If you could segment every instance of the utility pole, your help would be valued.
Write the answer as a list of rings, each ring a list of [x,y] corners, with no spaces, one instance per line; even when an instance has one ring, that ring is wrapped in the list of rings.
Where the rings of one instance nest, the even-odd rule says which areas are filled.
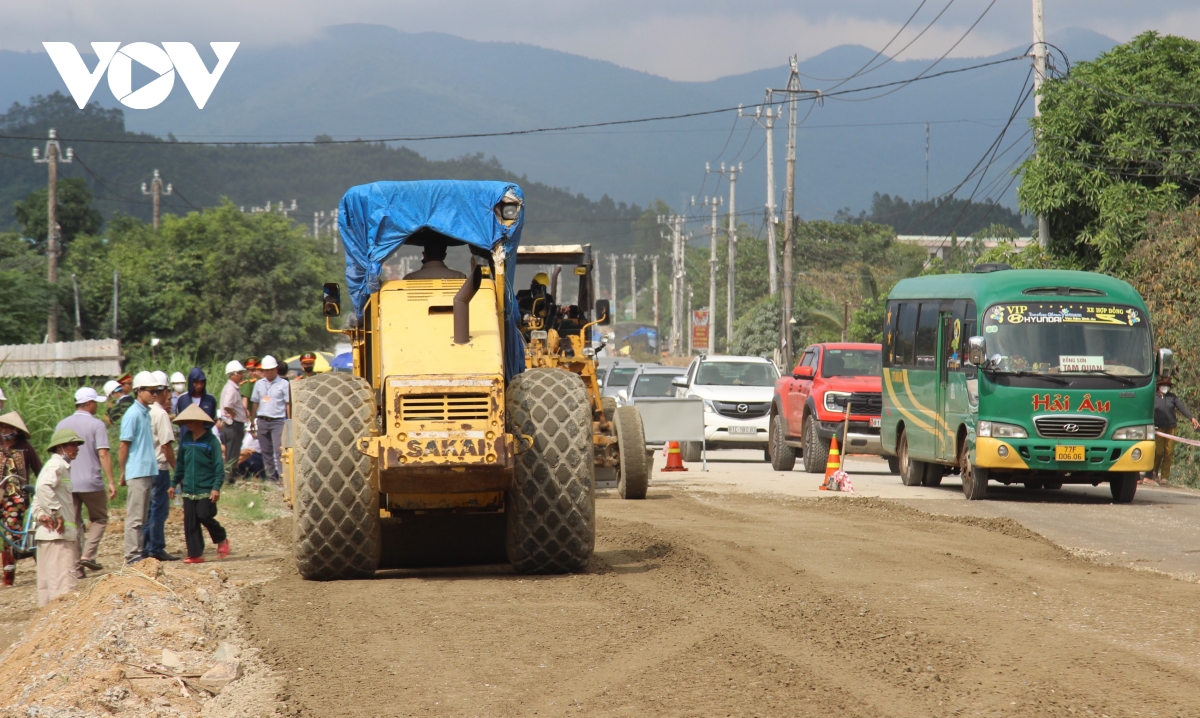
[[[715,340],[715,308],[718,260],[717,255],[717,220],[718,208],[723,202],[723,198],[717,197],[705,197],[701,204],[710,208],[711,214],[710,232],[709,291],[708,305],[709,317],[708,343],[706,348],[707,354],[716,355]],[[692,205],[696,204],[694,197]]]
[[[925,147],[926,181],[926,201],[928,202],[930,198],[930,182],[929,180],[930,174],[929,170],[930,166],[930,122],[925,122]]]
[[[637,318],[637,294],[636,271],[636,263],[637,255],[633,254],[627,254],[623,256],[630,261],[630,275],[631,297],[630,309],[632,320],[636,322]]]
[[[670,352],[672,356],[681,356],[683,349],[683,327],[684,323],[683,310],[684,299],[683,295],[685,275],[684,258],[684,246],[686,239],[683,234],[683,217],[678,215],[659,216],[658,220],[660,224],[669,226],[671,232],[672,250],[672,279],[671,290],[672,302]]]
[[[67,147],[64,157],[54,129],[50,129],[45,151],[45,159],[41,158],[37,147],[32,148],[32,156],[35,163],[48,164],[48,232],[47,255],[48,264],[47,275],[48,282],[53,290],[57,283],[57,266],[60,250],[61,228],[57,221],[57,163],[71,163],[73,159],[73,148]],[[57,295],[52,290],[49,302],[46,339],[46,343],[56,343],[58,339],[58,314]]]
[[[692,307],[693,295],[693,291],[690,287],[688,290],[687,313],[688,355],[690,356],[694,351],[693,339],[694,335],[694,316]]]
[[[74,298],[75,319],[74,336],[75,341],[82,341],[82,335],[79,290],[76,274],[72,273],[71,277],[73,286]]]
[[[766,148],[767,187],[766,218],[768,250],[769,287],[771,295],[778,293],[776,230],[777,219],[775,209],[774,159],[773,148],[773,126],[782,112],[782,108],[775,108],[768,104],[765,110],[761,107],[756,107],[755,115],[745,115],[739,107],[739,117],[748,117],[765,129],[766,139]]]
[[[617,274],[617,260],[618,258],[616,254],[609,254],[611,286],[611,310],[613,314],[618,316],[617,282],[616,278]]]
[[[160,225],[160,217],[161,197],[165,195],[170,196],[173,192],[173,186],[168,183],[164,192],[162,181],[159,170],[155,168],[149,192],[146,183],[143,182],[141,188],[143,195],[151,195],[153,198],[153,228],[157,231]]]
[[[726,334],[727,342],[732,340],[735,309],[735,282],[736,242],[736,186],[737,176],[742,170],[741,162],[736,167],[731,165],[728,170],[723,162],[719,170],[712,170],[706,162],[706,173],[716,173],[721,175],[729,181],[730,189],[730,198],[728,230],[727,265],[727,301]]]
[[[120,339],[118,323],[119,309],[119,272],[114,269],[113,278],[112,313],[113,317],[112,324],[112,338],[119,340]]]
[[[1034,111],[1035,120],[1040,117],[1041,87],[1045,79],[1046,67],[1046,49],[1044,29],[1043,0],[1032,0],[1033,17]],[[1043,215],[1038,216],[1038,243],[1043,248],[1047,248],[1049,241],[1049,230],[1048,219]],[[1041,133],[1035,133],[1035,147]]]
[[[820,100],[821,91],[806,91],[802,89],[798,69],[798,58],[794,55],[789,58],[790,74],[786,89],[779,90],[767,89],[768,102],[777,93],[785,94],[788,99],[788,136],[786,156],[785,195],[785,231],[783,253],[783,280],[781,302],[780,353],[785,371],[792,366],[792,348],[789,341],[793,299],[793,248],[796,230],[795,201],[795,174],[797,114],[798,96],[804,93]]]
[[[841,341],[844,343],[848,341],[848,329],[850,313],[849,312],[849,304],[848,300],[844,300],[844,308],[843,323],[841,335]]]
[[[652,266],[653,315],[657,335],[659,324],[659,302],[658,279],[658,255],[654,255],[650,257]]]

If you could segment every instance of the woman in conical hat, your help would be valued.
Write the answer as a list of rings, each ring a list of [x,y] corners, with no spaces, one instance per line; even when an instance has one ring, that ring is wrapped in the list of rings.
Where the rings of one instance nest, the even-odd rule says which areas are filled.
[[[20,541],[18,532],[23,531],[25,516],[29,503],[28,486],[41,470],[42,462],[37,452],[29,442],[29,432],[19,414],[15,411],[0,415],[0,528],[14,544]],[[17,554],[6,540],[0,553],[0,564],[3,568],[3,576],[0,585],[7,587],[14,585]]]

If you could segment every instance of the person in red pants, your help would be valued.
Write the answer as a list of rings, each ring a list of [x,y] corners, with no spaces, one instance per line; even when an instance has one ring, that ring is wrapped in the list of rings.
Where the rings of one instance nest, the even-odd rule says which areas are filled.
[[[42,462],[36,451],[29,442],[29,432],[20,416],[15,411],[0,415],[0,520],[11,538],[24,527],[25,514],[29,506],[29,496],[26,489],[30,484],[30,477],[36,477],[42,467]],[[0,584],[5,587],[13,586],[15,581],[16,555],[6,542],[3,547],[0,563],[4,572]]]
[[[179,442],[179,451],[171,497],[177,490],[182,498],[184,517],[184,530],[188,556],[183,563],[204,563],[204,540],[202,528],[207,530],[217,549],[217,558],[225,558],[231,551],[226,531],[216,519],[218,501],[225,474],[224,463],[220,443],[212,432],[214,420],[195,403],[183,409],[174,422],[186,428]]]

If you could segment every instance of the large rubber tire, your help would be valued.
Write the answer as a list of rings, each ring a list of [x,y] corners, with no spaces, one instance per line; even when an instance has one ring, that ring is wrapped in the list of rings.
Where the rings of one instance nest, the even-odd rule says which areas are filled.
[[[645,448],[644,429],[640,413],[635,406],[616,408],[614,420],[618,445],[619,458],[617,491],[623,499],[645,499],[649,481],[649,470]]]
[[[690,441],[688,442],[680,442],[681,459],[685,462],[694,463],[701,462],[703,458],[703,443],[696,441]]]
[[[960,446],[959,457],[960,476],[964,495],[967,500],[981,500],[987,497],[987,486],[989,478],[989,473],[988,469],[976,467],[970,462],[968,443],[964,440]]]
[[[805,417],[802,430],[803,447],[803,463],[805,472],[822,474],[826,471],[829,454],[830,444],[822,440],[818,434],[815,417],[809,416]]]
[[[1123,504],[1132,502],[1136,493],[1139,477],[1138,472],[1122,472],[1119,477],[1114,477],[1109,481],[1110,489],[1114,503],[1119,503]]]
[[[513,378],[507,388],[506,405],[509,427],[518,444],[514,481],[506,496],[506,552],[513,569],[519,574],[580,572],[586,569],[595,545],[595,473],[593,461],[591,407],[584,384],[579,376],[561,369],[529,369]]]
[[[935,487],[940,486],[943,477],[945,473],[945,469],[942,465],[931,462],[925,462],[925,471],[922,480],[922,485],[930,487]]]
[[[602,405],[604,417],[608,421],[613,421],[618,406],[617,399],[611,396],[602,397]]]
[[[316,375],[293,385],[293,411],[292,428],[295,466],[294,525],[294,557],[301,577],[311,580],[351,579],[368,577],[378,568],[381,552],[381,534],[378,490],[373,477],[372,460],[358,451],[355,445],[357,439],[368,434],[375,424],[376,408],[373,393],[366,381],[350,374],[330,372]]]
[[[892,474],[900,474],[900,465],[898,457],[885,457],[886,459],[889,471]]]
[[[771,416],[769,437],[770,443],[770,459],[773,470],[782,472],[793,471],[796,461],[795,450],[785,443],[786,435],[784,428],[785,421],[778,415]]]
[[[902,432],[897,440],[897,457],[902,481],[905,486],[918,486],[922,484],[925,474],[925,463],[911,459],[906,433]]]

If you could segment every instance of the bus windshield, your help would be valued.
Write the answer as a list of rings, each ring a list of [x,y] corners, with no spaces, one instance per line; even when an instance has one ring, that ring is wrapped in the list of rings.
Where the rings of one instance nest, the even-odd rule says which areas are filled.
[[[1143,312],[1133,307],[1104,304],[1050,301],[993,305],[984,314],[983,333],[988,361],[984,368],[1003,373],[1077,375],[1149,376],[1154,366],[1149,327]]]

